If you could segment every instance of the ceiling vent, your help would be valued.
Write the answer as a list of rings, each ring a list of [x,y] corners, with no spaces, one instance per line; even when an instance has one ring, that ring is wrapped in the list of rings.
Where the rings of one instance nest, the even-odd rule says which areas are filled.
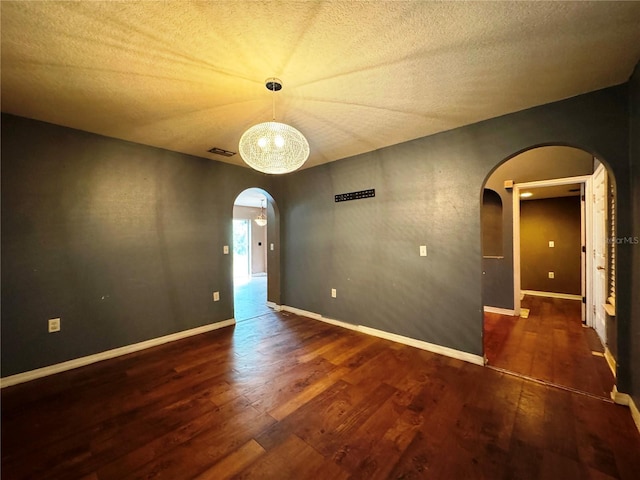
[[[230,157],[236,154],[238,152],[234,152],[222,149],[217,147],[214,147],[210,149],[209,148],[208,152],[219,155],[227,157]]]

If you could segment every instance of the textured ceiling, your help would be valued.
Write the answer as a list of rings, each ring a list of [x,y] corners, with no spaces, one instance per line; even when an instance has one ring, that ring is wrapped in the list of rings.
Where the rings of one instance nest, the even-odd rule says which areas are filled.
[[[237,152],[239,138],[250,125],[272,119],[272,94],[264,86],[264,80],[274,75],[282,80],[285,88],[276,95],[276,120],[291,124],[305,134],[310,145],[309,167],[627,81],[640,55],[640,2],[358,2],[354,1],[100,2],[1,2],[2,78],[2,111],[188,154],[244,165],[239,154],[229,158],[206,153],[213,146]]]

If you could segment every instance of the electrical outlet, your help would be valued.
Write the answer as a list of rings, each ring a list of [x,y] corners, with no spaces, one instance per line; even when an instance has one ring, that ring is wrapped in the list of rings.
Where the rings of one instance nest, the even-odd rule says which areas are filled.
[[[548,272],[548,278],[550,279],[554,279],[555,277],[555,276],[554,272]]]
[[[61,330],[61,319],[59,318],[48,319],[48,332],[50,333],[57,332]]]
[[[333,298],[337,298],[337,290],[333,288],[331,290],[331,297]]]
[[[220,295],[218,291],[214,292],[213,293],[213,301],[219,301],[220,299]]]
[[[426,257],[427,255],[427,249],[426,245],[421,245],[419,249],[420,253],[420,256]]]

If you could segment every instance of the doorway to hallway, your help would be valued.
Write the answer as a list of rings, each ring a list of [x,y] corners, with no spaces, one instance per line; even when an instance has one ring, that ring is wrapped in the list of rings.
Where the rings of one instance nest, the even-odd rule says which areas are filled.
[[[233,272],[234,294],[234,317],[237,322],[269,313],[271,310],[267,305],[269,279],[268,275],[269,253],[267,240],[268,224],[269,219],[267,213],[268,199],[263,189],[251,188],[240,193],[234,202],[233,211]]]
[[[483,262],[484,334],[485,357],[489,366],[509,373],[608,399],[615,383],[615,361],[609,348],[615,345],[615,339],[606,337],[595,328],[595,312],[604,302],[594,293],[594,237],[605,243],[605,227],[596,232],[593,226],[592,184],[595,170],[602,165],[588,152],[570,147],[537,147],[521,153],[505,161],[487,177],[483,192],[482,240]],[[612,260],[600,269],[612,273],[615,264]],[[488,235],[487,228],[496,230],[495,235]],[[490,203],[490,193],[497,199]]]

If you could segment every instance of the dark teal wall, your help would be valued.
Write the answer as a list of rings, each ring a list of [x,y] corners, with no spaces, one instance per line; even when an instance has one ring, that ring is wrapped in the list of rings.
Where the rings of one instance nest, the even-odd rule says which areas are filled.
[[[637,142],[630,162],[628,90],[627,84],[494,119],[277,178],[266,177],[238,167],[138,145],[7,115],[2,117],[2,376],[10,375],[232,317],[230,257],[221,256],[222,245],[231,241],[232,200],[244,188],[259,185],[274,195],[281,216],[282,252],[282,303],[355,324],[361,324],[476,354],[482,355],[482,262],[480,248],[480,201],[484,179],[501,161],[536,145],[566,144],[582,148],[605,160],[617,179],[620,237],[638,232],[637,212],[631,213],[631,166],[638,163]],[[635,299],[632,324],[632,282],[636,292],[640,284],[637,250],[630,246],[619,251],[618,325],[626,339],[620,343],[618,387],[623,392],[638,384],[638,305]],[[376,198],[335,204],[334,194],[375,187]],[[62,316],[62,333],[46,334],[46,318]],[[634,168],[634,208],[638,209],[638,169]],[[212,303],[211,291],[221,290],[222,302]],[[418,245],[428,245],[428,257],[418,257]],[[331,299],[330,288],[337,288],[339,298]],[[637,92],[637,78],[630,88]]]
[[[482,356],[482,261],[480,247],[480,203],[483,184],[489,173],[505,159],[534,146],[553,144],[574,146],[589,151],[608,162],[617,178],[620,198],[628,198],[629,190],[627,86],[623,85],[535,108],[302,171],[285,179],[283,217],[286,225],[283,242],[284,268],[283,303],[350,323],[364,325]],[[376,198],[334,204],[334,194],[376,188]],[[627,203],[620,211],[621,229],[628,229],[632,219]],[[620,273],[623,278],[630,278],[629,262],[621,258]],[[418,257],[418,246],[427,244],[428,257]],[[628,322],[629,292],[619,300],[628,306],[623,322]],[[330,288],[337,288],[337,298],[331,299]]]
[[[223,245],[230,243],[233,200],[242,189],[259,185],[278,197],[269,179],[248,169],[135,144],[9,115],[2,115],[2,377],[223,320],[233,317],[231,255],[223,255]],[[62,317],[62,331],[52,334],[47,333],[47,318]],[[212,291],[221,292],[221,302],[212,302]]]

